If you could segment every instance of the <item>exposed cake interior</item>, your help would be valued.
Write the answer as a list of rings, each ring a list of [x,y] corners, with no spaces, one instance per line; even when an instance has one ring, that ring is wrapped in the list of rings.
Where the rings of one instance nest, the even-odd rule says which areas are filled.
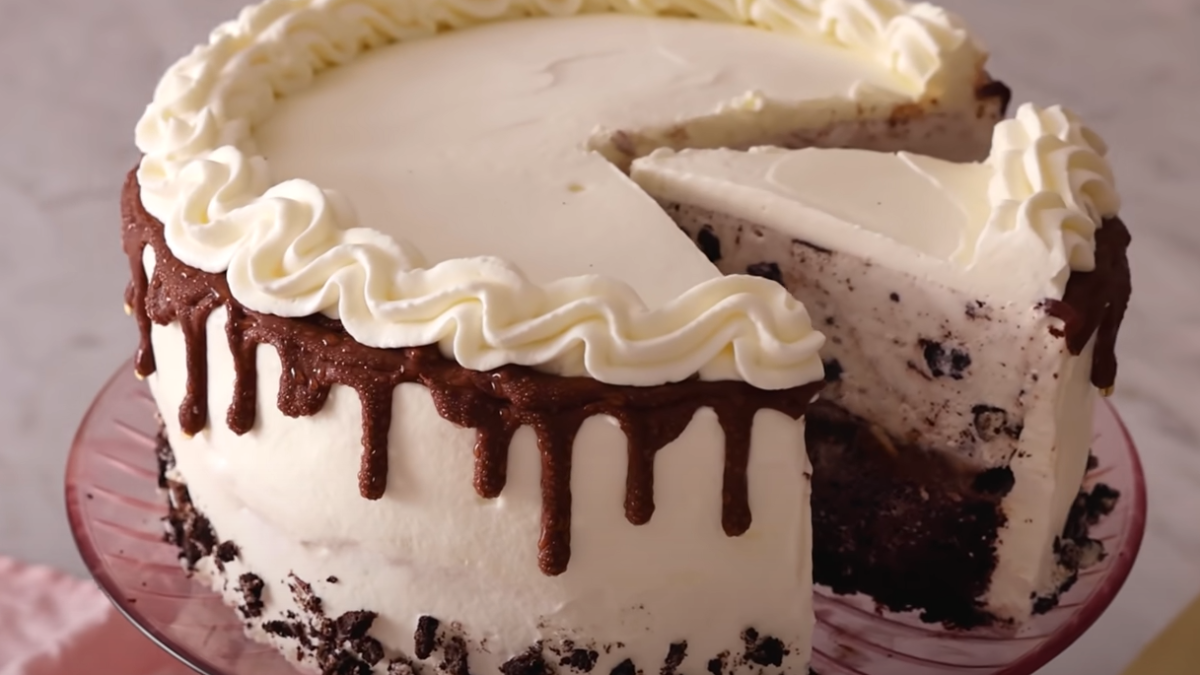
[[[1047,603],[1094,553],[1080,554],[1078,542],[1060,541],[1083,476],[1090,447],[1094,387],[1110,387],[1115,370],[1112,339],[1128,296],[1127,233],[1115,216],[1117,202],[1101,144],[1067,111],[1026,108],[996,128],[996,143],[986,162],[958,163],[916,154],[827,149],[658,152],[633,163],[633,179],[655,196],[726,274],[762,274],[788,287],[805,305],[829,340],[823,350],[828,386],[809,418],[808,447],[815,464],[816,579],[843,592],[865,591],[893,609],[922,609],[927,619],[969,626],[999,618],[1019,622]],[[1094,246],[1068,233],[1048,236],[1054,220],[1095,233]],[[1073,303],[1072,340],[1065,340],[1062,307]]]

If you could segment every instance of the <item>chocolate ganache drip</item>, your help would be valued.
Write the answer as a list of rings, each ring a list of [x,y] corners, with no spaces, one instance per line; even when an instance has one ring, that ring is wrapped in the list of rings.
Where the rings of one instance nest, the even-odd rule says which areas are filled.
[[[680,436],[700,408],[713,408],[725,434],[722,523],[727,536],[741,536],[751,525],[747,477],[753,419],[760,409],[776,410],[798,420],[823,385],[822,381],[780,391],[762,391],[743,382],[694,380],[650,387],[608,385],[588,378],[562,377],[515,365],[482,372],[470,370],[443,356],[436,346],[393,349],[370,348],[355,341],[337,321],[320,316],[291,320],[249,310],[233,299],[223,275],[203,272],[177,260],[166,245],[162,225],[142,206],[136,172],[130,172],[122,195],[123,241],[132,272],[125,301],[138,323],[141,339],[135,360],[136,373],[145,378],[157,368],[150,341],[151,325],[179,324],[186,342],[187,391],[178,414],[182,432],[195,435],[209,423],[207,405],[207,321],[219,306],[227,310],[226,334],[235,370],[234,393],[225,419],[228,427],[239,435],[255,426],[257,381],[256,354],[260,344],[275,348],[282,364],[277,406],[287,417],[311,416],[322,409],[334,384],[354,388],[362,404],[362,452],[358,485],[363,498],[378,499],[385,495],[393,392],[402,383],[418,383],[428,388],[438,413],[451,423],[476,430],[474,488],[484,498],[497,498],[505,486],[509,444],[519,426],[534,429],[541,461],[542,525],[538,544],[540,569],[549,576],[565,572],[570,556],[572,450],[577,432],[589,416],[606,415],[616,419],[627,438],[628,468],[625,503],[627,521],[638,526],[649,521],[654,511],[654,459],[658,451]],[[147,277],[142,258],[147,245],[154,253],[153,273]]]
[[[1117,372],[1116,343],[1119,328],[1127,309],[1132,290],[1131,275],[1127,253],[1132,238],[1126,226],[1118,217],[1105,218],[1095,234],[1095,266],[1092,272],[1071,272],[1062,300],[1048,299],[1043,303],[1046,313],[1064,321],[1061,333],[1071,354],[1079,355],[1094,335],[1096,340],[1091,377],[1093,384],[1100,389],[1107,390],[1114,386]]]

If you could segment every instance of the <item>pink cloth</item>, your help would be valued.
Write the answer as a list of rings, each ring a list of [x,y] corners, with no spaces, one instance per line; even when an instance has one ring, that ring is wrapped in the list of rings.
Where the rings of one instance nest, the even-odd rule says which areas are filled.
[[[25,565],[0,556],[0,675],[184,675],[192,672],[160,649],[119,614],[94,583],[77,579],[52,569]]]

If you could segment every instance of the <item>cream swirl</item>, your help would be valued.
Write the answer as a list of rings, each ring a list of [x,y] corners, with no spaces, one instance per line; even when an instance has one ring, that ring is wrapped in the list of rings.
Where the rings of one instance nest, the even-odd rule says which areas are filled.
[[[987,162],[994,172],[988,187],[988,197],[993,213],[981,237],[980,255],[1010,238],[1036,235],[1047,254],[1050,275],[1060,290],[1070,271],[1091,271],[1095,265],[1095,232],[1104,218],[1115,215],[1121,207],[1113,173],[1106,159],[1107,145],[1072,112],[1059,106],[1042,109],[1026,103],[1019,108],[1014,118],[997,124],[993,137],[993,147]]]
[[[825,39],[871,55],[914,84],[924,95],[934,97],[954,93],[954,84],[973,80],[985,58],[984,52],[956,17],[945,10],[926,3],[911,5],[900,0],[756,0],[745,4],[749,11],[742,19],[758,25]]]
[[[647,308],[630,286],[593,275],[534,285],[512,264],[493,258],[454,259],[426,266],[416,250],[376,230],[358,226],[353,208],[335,193],[299,179],[273,185],[267,161],[257,154],[251,129],[271,114],[276,99],[308,86],[318,71],[350,61],[365,49],[488,21],[529,16],[614,11],[648,15],[685,14],[795,33],[860,51],[910,82],[923,99],[970,92],[983,54],[952,17],[928,5],[911,6],[892,0],[333,0],[267,0],[213,31],[209,41],[169,69],[137,127],[136,142],[144,154],[139,173],[145,207],[164,224],[168,246],[179,259],[204,271],[227,274],[234,297],[252,309],[287,317],[323,312],[340,317],[352,337],[369,346],[396,347],[439,343],[445,353],[469,368],[486,369],[512,362],[619,384],[652,385],[700,375],[710,379],[740,379],[768,389],[796,386],[821,377],[820,334],[814,331],[803,308],[775,283],[751,277],[727,277],[704,282],[663,307]]]

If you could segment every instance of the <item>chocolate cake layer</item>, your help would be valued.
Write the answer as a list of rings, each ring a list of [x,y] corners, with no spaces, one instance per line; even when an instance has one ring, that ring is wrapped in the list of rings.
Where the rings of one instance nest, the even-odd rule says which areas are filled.
[[[884,432],[827,401],[817,401],[806,419],[806,441],[813,464],[814,582],[842,594],[864,592],[892,611],[921,610],[923,620],[970,628],[990,622],[976,600],[985,594],[996,563],[995,545],[998,531],[1006,521],[1000,502],[1012,485],[1012,475],[1001,470],[980,471],[948,455],[889,438]]]
[[[996,539],[1006,520],[1001,500],[1014,486],[1013,472],[1005,467],[979,468],[945,453],[891,438],[877,427],[822,399],[811,407],[806,418],[806,442],[814,467],[813,494],[814,582],[841,594],[865,593],[891,611],[919,611],[923,620],[966,629],[997,622],[980,601],[987,591],[997,564]],[[1036,610],[1043,613],[1057,604],[1058,594],[1067,589],[1081,567],[1103,555],[1101,544],[1089,538],[1088,528],[1113,509],[1117,495],[1109,486],[1097,485],[1091,493],[1081,492],[1056,547],[1058,561],[1070,578],[1056,593],[1038,600]]]

